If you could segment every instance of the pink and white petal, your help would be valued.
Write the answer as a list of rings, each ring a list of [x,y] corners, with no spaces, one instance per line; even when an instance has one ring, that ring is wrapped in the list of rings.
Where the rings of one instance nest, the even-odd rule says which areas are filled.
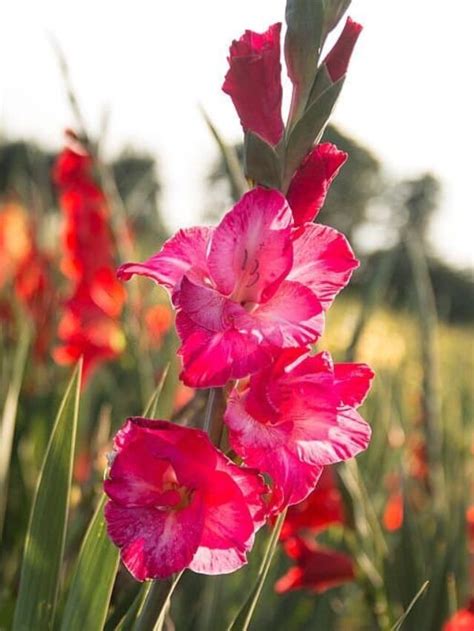
[[[297,282],[283,281],[274,295],[267,303],[258,306],[252,314],[258,328],[266,340],[275,346],[286,347],[303,346],[314,342],[321,336],[324,326],[324,316],[320,302],[312,290]],[[235,326],[239,326],[239,321],[237,317]]]
[[[212,483],[205,496],[205,512],[204,525],[199,549],[190,567],[195,571],[208,574],[218,574],[231,572],[242,566],[246,561],[245,553],[249,550],[252,544],[255,527],[244,496],[234,480],[226,472],[216,471],[212,479]]]
[[[171,462],[179,484],[194,489],[197,481],[207,483],[208,471],[214,469],[217,463],[217,451],[210,441],[208,435],[201,430],[183,427],[169,421],[132,417],[118,433],[114,443],[118,453],[115,457],[112,466],[111,473],[115,472],[115,466],[120,464],[119,456],[123,456],[124,460],[135,462],[139,458],[143,460],[145,466],[149,465],[149,474],[153,480],[152,469],[156,462],[163,460]],[[119,471],[125,475],[125,466]],[[193,459],[189,460],[189,454],[193,454]],[[148,455],[143,452],[148,449]]]
[[[366,449],[370,441],[371,429],[364,419],[350,406],[339,407],[337,414],[337,424],[327,425],[327,438],[319,440],[309,439],[310,440],[298,439],[296,445],[298,457],[306,462],[323,466],[350,459]]]
[[[189,565],[189,569],[197,573],[209,575],[218,575],[231,573],[239,569],[247,563],[246,553],[236,548],[220,549],[213,549],[203,546],[199,546],[195,555]]]
[[[134,441],[132,448],[115,456],[108,478],[104,482],[104,491],[114,501],[128,507],[139,506],[151,506],[162,505],[167,501],[163,497],[163,489],[164,479],[176,478],[174,471],[170,463],[152,456],[149,445],[144,445],[142,441]]]
[[[273,424],[263,416],[258,420],[248,412],[246,397],[239,394],[235,388],[230,394],[224,416],[224,421],[229,429],[229,442],[234,451],[241,457],[246,460],[252,449],[272,451],[285,447],[292,427],[291,422],[277,424]],[[247,461],[247,465],[262,470],[259,466]]]
[[[314,292],[325,310],[327,310],[337,294],[348,284],[353,271],[359,264],[346,238],[333,228],[319,224],[304,224],[294,231],[294,259],[293,266],[287,278],[289,280],[296,281],[306,286]]]
[[[178,332],[183,341],[182,345],[178,352],[182,359],[183,367],[180,377],[188,387],[212,387],[223,386],[231,379],[239,379],[256,372],[271,361],[271,353],[252,332],[241,332],[234,330],[215,332],[210,331],[193,323],[184,313],[179,313],[176,321]]]
[[[135,274],[147,277],[164,286],[172,292],[178,288],[185,273],[190,279],[196,282],[203,282],[208,274],[206,258],[207,248],[213,229],[208,227],[195,227],[181,230],[168,240],[164,244],[160,251],[143,263],[126,263],[120,266],[117,272],[118,277],[122,280],[128,280]]]
[[[236,483],[243,495],[254,524],[254,531],[258,530],[266,521],[268,514],[268,507],[263,497],[269,492],[269,490],[258,470],[236,465],[221,453],[218,459],[217,470],[228,473]]]
[[[335,384],[338,390],[341,402],[346,405],[356,407],[362,404],[369,391],[373,379],[375,375],[373,371],[366,364],[360,363],[339,363],[334,365]]]
[[[257,303],[267,300],[275,291],[282,279],[288,274],[292,264],[292,255],[291,232],[293,224],[291,211],[284,196],[277,191],[257,187],[244,195],[241,199],[224,217],[213,233],[208,259],[209,272],[218,289],[222,294],[230,296],[237,302],[252,302]]]
[[[179,306],[186,315],[195,323],[211,331],[221,331],[225,328],[224,315],[224,309],[230,300],[210,287],[193,284],[185,275],[181,283],[181,288],[179,294]]]
[[[305,499],[315,488],[324,467],[303,462],[291,451],[283,447],[273,451],[263,450],[252,450],[244,462],[270,475],[276,490],[276,495],[280,500],[280,510],[285,506],[296,504]]]
[[[105,517],[107,525],[107,531],[111,539],[120,549],[122,561],[135,579],[142,581],[148,579],[164,579],[189,566],[198,547],[202,532],[204,515],[202,502],[196,493],[190,505],[180,511],[160,511],[155,508],[124,507],[110,500],[105,507]]]

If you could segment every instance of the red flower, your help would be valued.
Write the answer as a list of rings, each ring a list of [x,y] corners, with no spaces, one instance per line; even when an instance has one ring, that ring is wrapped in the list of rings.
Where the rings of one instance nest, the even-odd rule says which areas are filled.
[[[244,131],[250,131],[258,135],[271,145],[277,145],[283,135],[284,127],[281,115],[282,94],[280,52],[280,39],[281,23],[271,25],[265,33],[261,34],[246,30],[240,39],[232,42],[228,59],[230,67],[226,75],[222,90],[231,97],[240,119]]]
[[[386,530],[392,532],[400,529],[403,525],[404,513],[404,503],[402,491],[396,489],[391,492],[388,498],[383,515],[383,523]]]
[[[305,222],[313,221],[323,206],[329,187],[347,158],[347,153],[339,150],[333,145],[329,143],[316,145],[306,157],[296,172],[291,181],[287,196],[293,215],[295,224],[299,225]]]
[[[27,214],[23,207],[13,202],[3,204],[0,208],[0,287],[13,278],[16,273],[19,266],[29,255],[33,246],[30,227]]]
[[[354,579],[354,572],[352,560],[348,555],[322,547],[308,540],[299,537],[286,540],[283,545],[288,556],[296,561],[296,565],[290,568],[287,573],[276,582],[275,589],[278,593],[284,593],[292,590],[304,588],[319,593]]]
[[[120,549],[123,562],[136,579],[165,578],[185,568],[204,574],[224,574],[234,571],[246,563],[246,554],[252,547],[255,533],[266,517],[266,511],[262,498],[266,488],[259,476],[250,470],[239,468],[214,447],[205,433],[199,430],[179,426],[167,421],[131,418],[115,437],[115,454],[108,479],[104,482],[104,489],[110,500],[104,509],[109,536]]]
[[[454,614],[443,626],[443,631],[474,631],[474,598],[471,598],[466,608],[461,609]]]
[[[347,71],[348,65],[355,45],[363,27],[348,17],[344,28],[335,44],[325,59],[324,64],[332,81],[336,83]]]
[[[270,475],[274,485],[275,501],[285,505],[295,504],[306,498],[315,487],[324,466],[345,460],[355,456],[367,447],[371,433],[370,427],[356,411],[368,392],[374,374],[366,364],[333,364],[328,352],[310,356],[306,348],[282,350],[271,366],[252,376],[246,386],[234,388],[229,397],[224,419],[229,429],[229,443],[246,464]]]
[[[127,263],[118,268],[119,277],[126,280],[137,274],[149,277],[167,288],[178,311],[176,323],[182,343],[179,353],[183,360],[182,378],[186,385],[197,387],[222,386],[230,379],[240,379],[256,372],[271,362],[274,349],[303,346],[317,340],[323,329],[323,311],[329,307],[336,294],[348,283],[352,272],[359,265],[346,239],[335,230],[326,226],[307,223],[295,229],[291,211],[285,198],[279,191],[257,187],[245,194],[214,228],[192,228],[180,231],[163,245],[162,249],[144,263]]]
[[[57,306],[57,298],[52,276],[52,263],[49,257],[33,246],[28,255],[18,267],[14,282],[15,292],[18,298],[28,313],[34,325],[35,336],[34,347],[36,358],[44,358],[49,350],[53,335],[54,317]]]
[[[343,524],[345,520],[341,495],[335,483],[333,468],[328,466],[324,468],[314,491],[304,501],[289,507],[280,536],[282,540],[298,535],[303,531],[315,533],[335,524]]]
[[[66,302],[58,333],[63,345],[54,352],[55,361],[64,364],[72,363],[84,356],[83,385],[87,380],[94,368],[104,361],[114,359],[123,349],[123,334],[117,320],[122,310],[126,292],[115,277],[113,256],[114,250],[109,225],[109,211],[104,194],[93,178],[93,162],[91,157],[80,144],[70,131],[67,135],[69,145],[58,158],[53,170],[53,178],[60,192],[60,203],[65,219],[62,238],[63,254],[61,269],[72,282],[71,294]]]

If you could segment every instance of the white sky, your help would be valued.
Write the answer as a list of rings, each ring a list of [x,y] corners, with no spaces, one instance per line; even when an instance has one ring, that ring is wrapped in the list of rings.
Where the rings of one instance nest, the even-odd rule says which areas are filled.
[[[229,141],[240,139],[240,128],[230,100],[220,89],[225,72],[228,45],[246,29],[261,30],[284,17],[284,0],[185,0],[179,3],[154,0],[17,0],[3,4],[1,13],[0,54],[0,130],[9,136],[34,138],[54,147],[60,147],[63,127],[73,125],[56,60],[48,40],[48,32],[58,39],[67,57],[75,88],[90,130],[97,133],[104,109],[111,109],[108,149],[113,153],[127,144],[148,150],[159,157],[161,176],[165,186],[163,208],[168,223],[174,227],[195,223],[203,204],[203,180],[216,148],[196,108],[200,102]],[[473,248],[472,156],[474,103],[472,83],[474,2],[462,0],[353,0],[349,14],[364,26],[333,121],[377,153],[394,176],[409,177],[428,170],[440,176],[445,190],[441,211],[431,234],[435,250],[452,262],[465,266],[474,263]]]

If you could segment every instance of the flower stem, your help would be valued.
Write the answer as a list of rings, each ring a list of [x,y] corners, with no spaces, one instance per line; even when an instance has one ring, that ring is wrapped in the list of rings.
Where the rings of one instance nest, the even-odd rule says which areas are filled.
[[[212,387],[209,391],[209,394],[205,410],[203,428],[204,431],[209,434],[210,432],[212,419],[213,415],[213,411],[216,394],[216,389]]]
[[[183,573],[182,572],[167,580],[156,580],[152,581],[147,592],[145,600],[141,609],[137,617],[136,623],[133,627],[133,631],[161,631],[165,619],[166,611],[170,601],[171,596],[179,581]]]

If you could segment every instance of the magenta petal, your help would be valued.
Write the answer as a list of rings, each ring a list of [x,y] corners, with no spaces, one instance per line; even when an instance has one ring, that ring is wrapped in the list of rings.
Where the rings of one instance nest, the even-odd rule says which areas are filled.
[[[188,274],[191,279],[200,282],[207,276],[206,250],[213,229],[204,226],[181,230],[165,242],[161,250],[143,263],[127,263],[120,266],[117,272],[119,279],[128,280],[135,274],[148,277],[172,291],[178,288],[184,274]]]
[[[322,333],[324,326],[324,316],[319,300],[311,289],[298,282],[283,281],[274,296],[267,302],[257,308],[252,314],[256,323],[255,327],[259,329],[264,337],[271,343],[278,347],[295,346],[302,346],[316,341]]]
[[[362,404],[370,388],[375,373],[366,364],[360,363],[339,363],[334,366],[335,381],[338,389],[341,402],[346,405],[356,407]]]
[[[289,271],[292,264],[292,248],[291,239],[292,215],[284,196],[277,191],[258,187],[245,194],[225,216],[215,230],[212,238],[208,260],[210,273],[220,293],[230,296],[237,302],[260,302],[269,298]]]
[[[124,507],[110,500],[105,507],[105,513],[108,534],[114,543],[120,548],[122,561],[133,576],[138,580],[165,578],[189,565],[198,547],[202,533],[204,514],[202,505],[197,498],[189,506],[177,512],[171,511],[161,511],[151,507]]]
[[[223,386],[231,379],[239,379],[255,372],[271,361],[271,354],[260,342],[260,338],[255,336],[252,332],[242,332],[235,330],[227,330],[219,332],[212,332],[195,324],[184,312],[179,312],[176,321],[177,328],[183,343],[179,351],[183,362],[183,370],[180,377],[186,385],[193,387],[212,387]]]
[[[231,97],[240,119],[243,129],[255,133],[272,145],[276,145],[280,140],[284,131],[284,127],[281,115],[282,92],[281,79],[280,46],[280,36],[281,24],[277,23],[269,27],[265,33],[260,34],[247,30],[239,40],[232,43],[228,59],[230,67],[226,75],[222,90]]]
[[[189,566],[194,572],[209,575],[214,575],[227,574],[235,571],[247,563],[246,553],[236,548],[220,549],[211,549],[205,546],[199,546]]]
[[[181,289],[179,293],[179,306],[188,317],[195,323],[211,331],[221,331],[225,327],[224,314],[224,310],[229,301],[226,297],[209,287],[194,284],[184,275],[181,285]]]
[[[299,225],[314,220],[324,203],[330,185],[347,158],[347,153],[339,150],[333,145],[329,143],[323,143],[314,147],[304,160],[293,177],[288,191],[287,198],[293,213],[295,224]]]
[[[294,244],[294,263],[287,280],[297,281],[311,289],[317,297],[325,310],[329,307],[335,297],[348,283],[354,269],[358,267],[359,263],[345,237],[333,228],[319,224],[306,224],[295,231]]]

